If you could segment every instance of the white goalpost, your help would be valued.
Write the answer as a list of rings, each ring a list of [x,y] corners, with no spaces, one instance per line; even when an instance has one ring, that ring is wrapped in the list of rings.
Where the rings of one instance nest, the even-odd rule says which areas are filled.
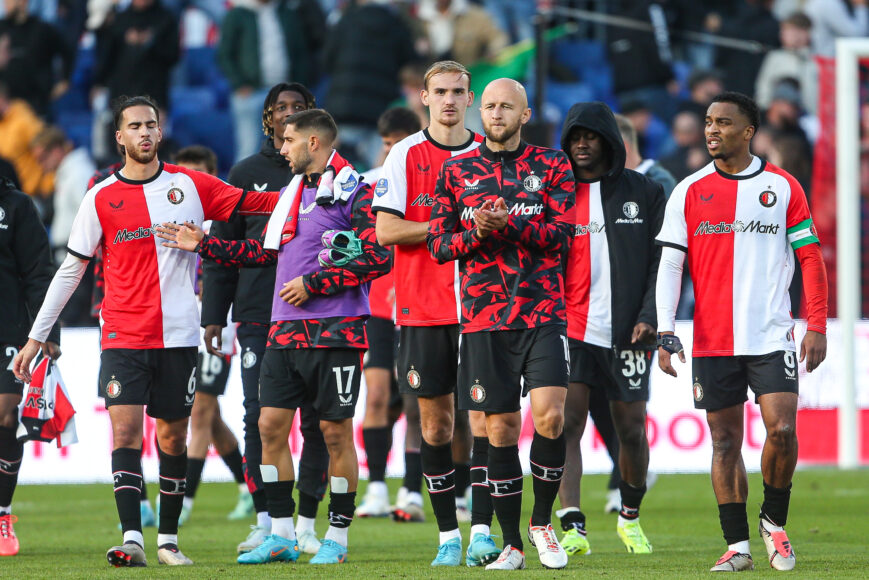
[[[855,321],[860,318],[861,269],[860,258],[860,202],[859,83],[858,60],[869,56],[869,38],[843,38],[836,41],[836,151],[837,287],[838,317],[842,328],[843,374],[842,396],[838,414],[838,463],[841,468],[856,468],[859,464],[859,417],[856,398],[856,382]]]

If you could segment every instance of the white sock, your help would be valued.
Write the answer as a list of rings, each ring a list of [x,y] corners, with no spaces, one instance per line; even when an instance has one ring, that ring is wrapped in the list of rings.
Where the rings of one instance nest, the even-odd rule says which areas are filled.
[[[326,533],[325,538],[334,541],[347,549],[348,543],[348,535],[349,527],[339,528],[330,525]]]
[[[310,531],[315,533],[315,519],[306,517],[299,515],[296,522],[296,533],[300,534],[306,531]]]
[[[617,527],[621,528],[622,527],[623,527],[627,524],[633,522],[639,522],[639,517],[632,520],[629,520],[624,518],[620,515],[619,514],[618,519]]]
[[[272,521],[267,511],[257,512],[257,526],[269,530],[271,529]]]
[[[766,531],[771,533],[774,532],[779,532],[783,531],[783,527],[775,525],[768,520],[764,517],[760,518],[761,523]]]
[[[178,534],[165,534],[157,533],[157,544],[158,548],[166,544],[171,544],[178,545]]]
[[[188,509],[192,509],[194,501],[194,498],[185,496],[183,499],[183,507],[187,508]]]
[[[239,493],[243,493],[248,492],[248,488],[247,484],[243,482],[238,484]]]
[[[140,504],[148,506],[150,508],[149,500],[147,499],[141,499],[140,502]]]
[[[577,512],[582,511],[577,507],[566,507],[556,511],[555,513],[558,518],[562,518],[568,513],[573,512]]]
[[[381,481],[369,481],[366,491],[366,495],[371,494],[372,496],[383,497],[388,497],[388,488],[385,482]]]
[[[407,503],[422,506],[423,504],[422,496],[420,492],[408,492],[407,497]]]
[[[734,551],[741,554],[750,554],[750,544],[749,540],[744,540],[728,545],[728,550]]]
[[[137,530],[130,530],[123,533],[123,543],[132,542],[136,543],[142,547],[144,547],[144,540],[142,532]]]
[[[461,542],[461,531],[457,528],[446,532],[439,532],[439,544],[441,545],[454,538],[458,538]]]
[[[272,534],[291,540],[295,539],[296,537],[294,525],[292,517],[280,517],[278,518],[272,518],[271,527]]]
[[[9,515],[12,513],[11,510],[11,504],[8,506],[0,506],[0,515]]]
[[[459,508],[463,508],[467,509],[467,501],[464,496],[457,496],[455,499],[457,509]]]
[[[471,526],[470,536],[472,539],[478,534],[483,534],[486,536],[490,536],[490,526],[483,524],[477,524]]]

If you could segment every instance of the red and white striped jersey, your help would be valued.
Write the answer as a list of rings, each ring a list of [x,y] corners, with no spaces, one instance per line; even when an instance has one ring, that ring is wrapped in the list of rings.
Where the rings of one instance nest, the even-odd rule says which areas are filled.
[[[99,246],[103,249],[105,294],[100,315],[102,328],[101,347],[141,349],[183,347],[196,347],[199,343],[199,314],[194,283],[196,254],[162,246],[162,240],[154,235],[154,227],[165,222],[192,222],[201,226],[206,219],[227,221],[240,202],[243,191],[209,175],[163,163],[151,180],[131,181],[117,172],[88,191],[81,204],[73,225],[68,244],[69,253],[83,259],[91,259]]]
[[[393,146],[385,161],[381,175],[375,186],[375,196],[372,205],[373,211],[390,213],[407,220],[422,222],[429,222],[434,199],[435,185],[443,164],[446,160],[477,148],[482,140],[482,136],[472,133],[468,141],[458,146],[446,146],[433,141],[427,129],[409,136]],[[431,326],[459,323],[458,278],[458,264],[453,262],[438,264],[431,256],[425,242],[411,245],[396,245],[393,266],[395,291],[396,324],[406,326]]]
[[[794,270],[794,250],[811,243],[818,243],[804,191],[797,181],[787,172],[755,157],[747,169],[736,175],[722,174],[712,163],[684,180],[675,188],[667,204],[662,228],[656,239],[659,244],[686,251],[695,294],[694,343],[692,356],[724,356],[759,355],[781,350],[795,351],[790,299],[788,292]]]
[[[568,258],[565,295],[568,325],[568,337],[594,345],[608,348],[612,347],[612,298],[609,249],[605,229],[605,219],[601,196],[601,186],[600,181],[589,183],[576,181],[576,227]]]

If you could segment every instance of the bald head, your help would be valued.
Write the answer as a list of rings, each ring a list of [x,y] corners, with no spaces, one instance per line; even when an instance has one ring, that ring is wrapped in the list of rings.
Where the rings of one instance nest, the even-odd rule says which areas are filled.
[[[513,79],[503,78],[492,81],[488,84],[483,92],[481,100],[481,117],[487,140],[487,144],[490,148],[495,147],[507,150],[512,150],[518,147],[520,139],[520,128],[530,119],[531,111],[528,107],[526,91],[522,85]]]

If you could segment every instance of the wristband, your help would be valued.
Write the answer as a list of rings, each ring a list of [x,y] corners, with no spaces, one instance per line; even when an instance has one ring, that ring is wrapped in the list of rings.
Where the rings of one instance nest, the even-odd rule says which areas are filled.
[[[679,338],[673,334],[664,335],[659,333],[657,336],[657,346],[664,349],[666,351],[671,354],[678,354],[684,350],[683,346]]]

